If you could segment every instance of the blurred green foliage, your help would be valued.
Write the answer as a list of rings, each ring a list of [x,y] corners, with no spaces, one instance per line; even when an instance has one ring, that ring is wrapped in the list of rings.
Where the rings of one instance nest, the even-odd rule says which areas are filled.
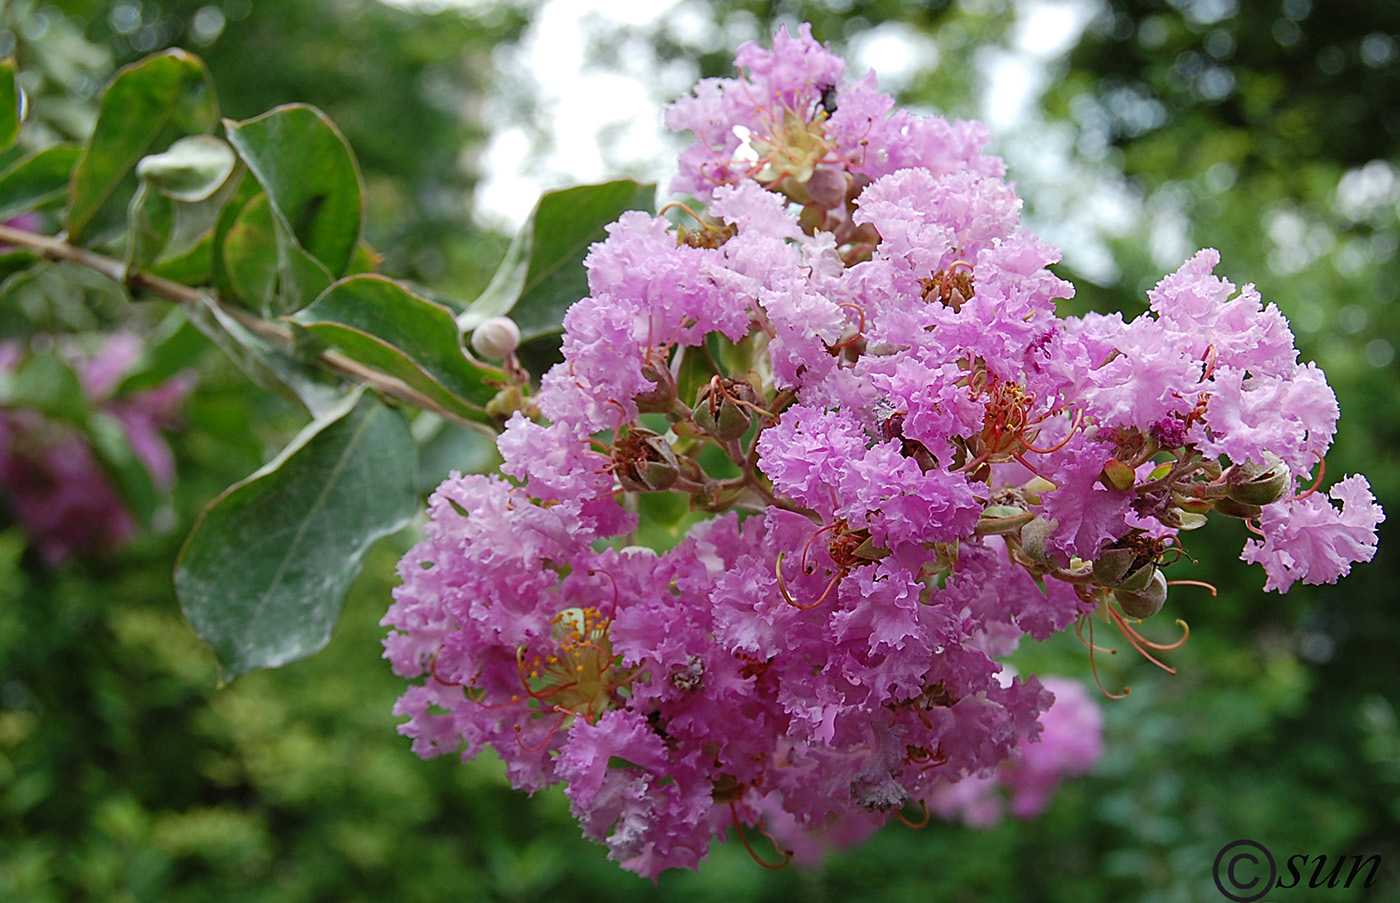
[[[1224,843],[1247,836],[1278,855],[1380,854],[1385,862],[1377,887],[1277,891],[1278,899],[1349,901],[1400,898],[1400,619],[1394,611],[1395,519],[1383,526],[1378,556],[1335,587],[1298,587],[1280,598],[1235,559],[1245,530],[1216,524],[1186,542],[1199,566],[1177,565],[1168,575],[1213,581],[1222,593],[1176,587],[1167,610],[1191,623],[1193,638],[1171,658],[1174,678],[1127,654],[1097,658],[1104,685],[1133,693],[1105,706],[1109,752],[1095,774],[1065,786],[1044,818],[978,831],[936,822],[919,833],[898,826],[813,868],[763,872],[734,844],[718,846],[700,873],[663,875],[659,888],[617,869],[580,836],[558,791],[527,798],[510,790],[494,760],[419,762],[395,733],[391,706],[402,685],[379,660],[379,626],[401,544],[376,549],[326,653],[216,690],[214,661],[181,616],[169,581],[179,537],[213,494],[259,465],[291,424],[284,407],[250,391],[228,365],[213,359],[179,438],[178,527],[119,556],[45,572],[14,527],[0,532],[0,899],[22,901],[580,900],[1195,901],[1219,899],[1210,865]],[[1344,412],[1328,478],[1362,470],[1390,511],[1400,511],[1397,218],[1400,117],[1396,13],[1386,0],[1340,4],[1111,0],[1052,80],[1043,109],[1080,129],[1079,155],[1124,173],[1135,192],[1178,207],[1194,246],[1218,246],[1231,279],[1254,282],[1293,319],[1304,353],[1324,366]],[[366,170],[373,238],[396,271],[468,295],[505,246],[469,224],[470,171],[456,165],[481,136],[475,117],[491,45],[519,35],[530,11],[412,14],[363,0],[102,3],[70,0],[60,7],[11,3],[6,15],[43,13],[45,28],[7,20],[55,136],[83,134],[92,96],[115,67],[166,43],[184,43],[209,61],[229,116],[244,117],[293,99],[318,104],[344,129]],[[813,20],[818,36],[838,44],[874,24],[897,18],[936,37],[944,63],[915,82],[908,97],[969,115],[975,47],[1007,41],[1009,3],[753,3],[713,0],[714,17],[766,30],[775,21]],[[1164,267],[1151,257],[1146,225],[1111,239],[1122,278],[1097,288],[1072,272],[1084,305],[1136,313]],[[1020,670],[1089,676],[1085,649],[1067,636],[1017,655]],[[114,310],[69,303],[58,327],[90,329]],[[704,75],[728,73],[733,48],[716,48],[698,60]],[[468,452],[440,448],[443,471]],[[1173,631],[1166,622],[1148,624],[1156,638]]]

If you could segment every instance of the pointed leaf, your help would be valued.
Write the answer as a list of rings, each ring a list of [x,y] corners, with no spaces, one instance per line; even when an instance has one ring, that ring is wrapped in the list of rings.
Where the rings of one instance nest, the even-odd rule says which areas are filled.
[[[401,379],[455,413],[484,423],[491,421],[483,409],[499,389],[487,380],[504,380],[504,373],[469,358],[463,350],[456,321],[448,309],[411,293],[403,285],[381,276],[367,275],[343,279],[292,319],[318,338],[363,363]]]
[[[224,121],[229,140],[266,190],[275,216],[298,245],[324,266],[333,278],[344,274],[359,239],[363,214],[363,191],[357,164],[344,138],[323,112],[306,105],[281,106],[259,117],[241,122]]]
[[[63,144],[50,147],[20,159],[0,175],[0,220],[6,220],[41,207],[67,195],[72,171],[83,150],[79,146]]]
[[[84,425],[86,436],[104,470],[112,480],[129,509],[143,526],[150,526],[154,514],[161,502],[161,494],[145,465],[135,453],[126,430],[116,417],[101,411],[93,411]]]
[[[631,180],[620,180],[603,184],[582,186],[548,193],[541,198],[530,227],[533,234],[526,277],[509,315],[520,327],[524,340],[561,331],[563,317],[569,306],[588,294],[587,277],[583,262],[591,245],[606,238],[605,228],[626,211],[636,209],[652,212],[656,187]]]
[[[14,144],[18,137],[22,115],[21,110],[22,94],[16,80],[16,65],[13,57],[0,61],[0,150],[6,150]]]
[[[321,416],[341,402],[345,395],[338,383],[327,382],[324,374],[311,368],[254,334],[219,306],[217,302],[206,296],[199,305],[190,308],[190,318],[197,328],[218,345],[245,374],[261,387],[305,409],[314,416]]]
[[[308,426],[276,459],[217,498],[203,513],[186,542],[175,569],[175,586],[187,617],[215,652],[224,681],[258,668],[277,667],[313,654],[327,644],[364,553],[375,540],[403,528],[418,509],[412,485],[416,457],[411,435],[402,415],[366,395],[349,397],[342,406]]]
[[[131,176],[139,160],[151,152],[163,150],[178,137],[209,132],[219,120],[212,83],[202,60],[181,50],[168,50],[122,69],[103,94],[93,135],[73,174],[70,203],[65,224],[70,241],[79,241],[119,188]]]

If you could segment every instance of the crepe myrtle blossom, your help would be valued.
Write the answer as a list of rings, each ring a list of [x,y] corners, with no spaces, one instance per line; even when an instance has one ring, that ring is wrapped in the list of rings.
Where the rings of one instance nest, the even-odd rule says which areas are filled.
[[[1381,512],[1359,475],[1312,494],[1298,489],[1328,449],[1339,411],[1320,369],[1300,362],[1279,309],[1214,274],[1219,256],[1203,250],[1158,284],[1142,317],[1057,315],[1074,288],[1048,270],[1060,253],[1020,227],[1020,201],[985,148],[985,128],[897,111],[871,75],[847,82],[844,63],[803,29],[739,51],[737,78],[706,80],[668,111],[667,123],[695,135],[672,188],[695,198],[668,218],[627,212],[586,258],[590,293],[565,315],[562,357],[503,424],[501,475],[452,475],[431,495],[424,538],[400,563],[385,654],[410,685],[395,709],[420,756],[496,750],[514,786],[531,792],[560,782],[584,831],[624,867],[644,875],[699,864],[713,840],[731,833],[765,866],[816,857],[828,845],[854,843],[892,818],[919,825],[933,813],[985,821],[999,813],[1001,788],[1018,817],[1040,812],[1060,778],[1088,770],[1101,751],[1098,710],[1073,683],[1010,674],[1001,663],[1025,634],[1038,641],[1073,627],[1093,650],[1098,623],[1153,661],[1185,640],[1151,641],[1136,626],[1165,607],[1180,536],[1215,514],[1242,519],[1262,537],[1244,550],[1280,592],[1296,580],[1330,582],[1373,554]],[[691,515],[672,528],[652,517],[648,495],[688,499]]]
[[[54,566],[77,554],[110,551],[131,538],[138,525],[86,437],[70,424],[55,420],[30,407],[0,405],[0,502],[28,534],[45,562]],[[69,342],[59,342],[58,351],[74,369],[87,403],[118,426],[138,463],[147,470],[156,489],[167,492],[175,477],[173,456],[161,433],[176,424],[180,405],[192,386],[190,375],[180,374],[158,386],[130,394],[117,395],[118,386],[142,351],[142,343],[136,335],[118,332],[108,337],[102,346],[89,354]],[[0,342],[0,380],[11,379],[27,355],[20,342]]]

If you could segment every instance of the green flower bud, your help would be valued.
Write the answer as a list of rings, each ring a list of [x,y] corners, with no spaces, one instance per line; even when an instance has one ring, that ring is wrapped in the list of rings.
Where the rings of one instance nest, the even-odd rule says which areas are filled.
[[[677,396],[676,382],[665,362],[654,359],[649,353],[644,360],[641,368],[643,376],[654,383],[654,387],[638,394],[634,400],[640,413],[665,413],[670,411]]]
[[[666,490],[676,483],[681,469],[675,454],[666,440],[654,432],[638,427],[633,427],[614,444],[613,459],[619,481],[625,490],[647,492]]]
[[[1114,590],[1114,597],[1125,615],[1141,620],[1151,617],[1161,610],[1167,597],[1167,582],[1160,570],[1153,566],[1148,566],[1139,570],[1152,572],[1143,589],[1130,591],[1120,588]]]
[[[1261,506],[1244,504],[1229,498],[1223,498],[1215,501],[1213,506],[1216,511],[1227,516],[1248,520],[1256,519],[1262,512]]]
[[[1234,465],[1224,475],[1229,499],[1243,504],[1263,506],[1279,500],[1289,488],[1291,474],[1286,464],[1279,458],[1266,452],[1264,464],[1249,462]]]
[[[1022,551],[1034,561],[1047,565],[1054,565],[1046,546],[1046,542],[1058,525],[1058,521],[1038,515],[1022,527],[1020,533]]]

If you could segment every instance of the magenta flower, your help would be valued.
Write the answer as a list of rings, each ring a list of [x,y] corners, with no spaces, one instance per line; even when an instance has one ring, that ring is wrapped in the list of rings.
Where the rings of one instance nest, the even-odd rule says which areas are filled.
[[[1213,514],[1243,518],[1263,534],[1244,556],[1265,566],[1270,588],[1333,580],[1373,554],[1380,512],[1360,476],[1333,487],[1340,511],[1318,497],[1285,498],[1335,435],[1336,402],[1317,367],[1299,363],[1286,322],[1275,307],[1213,275],[1219,255],[1202,250],[1149,294],[1148,314],[1060,318],[1055,305],[1074,289],[1048,270],[1060,253],[1020,227],[1020,204],[980,125],[914,116],[877,91],[873,75],[845,84],[844,63],[803,29],[739,51],[737,78],[705,81],[668,111],[668,124],[694,133],[673,186],[709,205],[679,225],[628,212],[588,255],[589,293],[565,315],[562,355],[499,438],[503,476],[452,476],[431,496],[424,539],[401,561],[385,655],[410,684],[395,710],[421,756],[495,749],[515,786],[528,791],[561,782],[584,831],[624,867],[650,877],[669,867],[693,868],[729,830],[765,864],[814,860],[827,845],[857,842],[891,817],[913,822],[932,813],[990,824],[1007,804],[1018,818],[1040,813],[1063,778],[1088,771],[1101,752],[1099,712],[1077,684],[1011,675],[1002,662],[1026,635],[1036,640],[1101,620],[1155,662],[1174,646],[1146,639],[1134,625],[1164,607],[1175,538]],[[678,496],[689,515],[672,527],[647,520],[646,495]]]

